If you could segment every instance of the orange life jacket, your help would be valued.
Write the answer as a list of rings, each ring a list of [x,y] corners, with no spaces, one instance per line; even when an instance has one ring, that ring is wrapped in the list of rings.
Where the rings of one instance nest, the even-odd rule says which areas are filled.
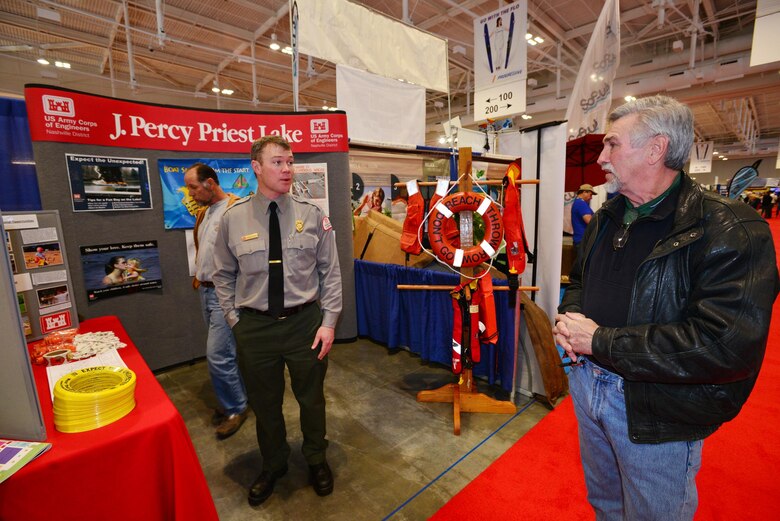
[[[424,209],[424,200],[420,191],[416,180],[411,180],[406,183],[408,196],[406,217],[403,223],[403,229],[400,241],[400,245],[402,250],[410,254],[419,255],[423,249],[418,238],[418,231],[423,219]]]
[[[504,211],[503,215],[504,235],[506,243],[506,252],[508,261],[509,273],[513,275],[523,274],[526,264],[526,254],[525,249],[526,241],[520,203],[520,191],[515,181],[521,178],[521,166],[518,160],[514,160],[507,168],[503,182],[504,186]]]
[[[478,280],[477,292],[480,296],[479,309],[479,321],[480,331],[479,338],[481,343],[490,344],[497,344],[498,340],[498,333],[495,303],[492,280],[489,273],[479,279]]]

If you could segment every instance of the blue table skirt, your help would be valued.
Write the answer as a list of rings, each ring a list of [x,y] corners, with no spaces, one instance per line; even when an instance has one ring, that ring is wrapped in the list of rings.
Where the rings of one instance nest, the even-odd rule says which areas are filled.
[[[358,330],[359,336],[366,336],[391,348],[403,347],[420,356],[423,360],[436,362],[451,367],[451,348],[453,324],[452,299],[447,290],[397,290],[397,284],[423,284],[456,286],[459,282],[458,274],[363,261],[355,259],[354,266]],[[499,383],[504,390],[511,391],[513,374],[514,340],[514,310],[508,307],[508,295],[506,291],[496,291],[495,295],[499,340],[497,346],[481,345],[481,362],[474,366],[473,371],[476,376],[486,377],[490,384]],[[507,285],[506,280],[493,280],[494,285]]]

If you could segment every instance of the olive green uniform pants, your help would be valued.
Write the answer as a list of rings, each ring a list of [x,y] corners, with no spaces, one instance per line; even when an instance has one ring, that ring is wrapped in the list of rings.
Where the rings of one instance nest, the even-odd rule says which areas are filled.
[[[257,437],[263,461],[263,469],[274,473],[285,467],[290,453],[282,407],[285,388],[285,363],[288,368],[291,379],[291,387],[300,407],[300,424],[303,435],[302,452],[309,466],[324,463],[327,445],[324,387],[324,380],[327,369],[327,357],[318,361],[319,348],[312,350],[311,345],[321,322],[321,313],[318,305],[309,305],[296,314],[284,319],[277,319],[243,310],[233,332],[236,340],[239,368],[247,390],[248,400],[257,420]]]

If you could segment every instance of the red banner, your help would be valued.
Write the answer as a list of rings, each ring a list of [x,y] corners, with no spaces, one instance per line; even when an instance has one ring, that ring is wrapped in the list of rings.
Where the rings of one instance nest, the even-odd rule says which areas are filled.
[[[30,85],[24,89],[32,141],[48,141],[158,150],[233,153],[249,153],[252,142],[266,135],[278,135],[286,139],[297,153],[348,152],[347,124],[346,113],[339,112],[277,113],[212,111],[142,103],[99,96],[54,87]]]

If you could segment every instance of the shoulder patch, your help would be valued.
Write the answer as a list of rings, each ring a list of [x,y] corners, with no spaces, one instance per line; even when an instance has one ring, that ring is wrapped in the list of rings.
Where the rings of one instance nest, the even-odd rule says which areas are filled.
[[[322,222],[322,226],[324,231],[329,231],[332,229],[332,225],[330,221],[328,216],[324,216]]]

